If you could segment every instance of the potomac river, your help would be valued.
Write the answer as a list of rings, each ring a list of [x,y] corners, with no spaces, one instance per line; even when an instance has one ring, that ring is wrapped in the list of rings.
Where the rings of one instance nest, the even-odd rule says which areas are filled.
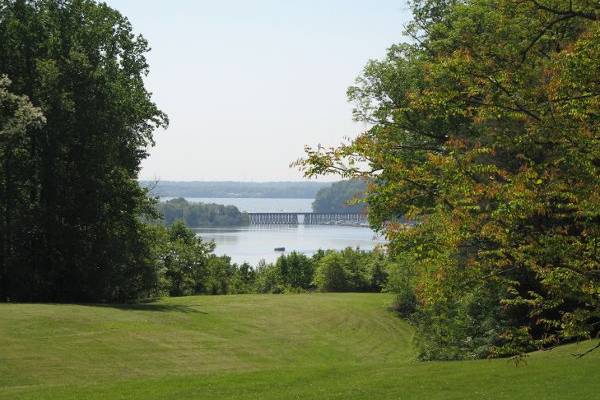
[[[332,225],[257,225],[253,226],[230,228],[200,228],[194,229],[201,237],[207,240],[213,240],[216,244],[215,254],[220,255],[229,255],[235,263],[247,262],[254,266],[262,259],[268,262],[273,262],[281,253],[273,251],[278,247],[286,247],[286,252],[297,251],[310,256],[319,249],[333,249],[340,250],[347,247],[359,247],[365,250],[373,249],[377,245],[385,242],[379,237],[370,229],[366,227],[337,226]],[[251,212],[310,212],[313,199],[281,199],[259,198],[185,198],[190,202],[216,203],[236,206],[240,211]]]

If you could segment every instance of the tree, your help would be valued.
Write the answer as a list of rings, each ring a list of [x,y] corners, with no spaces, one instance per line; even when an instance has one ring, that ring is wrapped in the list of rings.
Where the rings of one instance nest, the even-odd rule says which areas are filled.
[[[354,117],[373,126],[354,140],[332,149],[307,149],[307,158],[298,162],[308,176],[335,172],[346,178],[369,177],[374,183],[368,194],[370,223],[387,234],[390,254],[413,260],[416,265],[415,289],[422,355],[427,358],[452,358],[508,355],[598,334],[600,327],[600,261],[597,250],[600,239],[600,138],[600,81],[600,13],[597,2],[552,0],[419,0],[414,3],[415,20],[407,29],[415,42],[392,46],[384,60],[369,62],[348,95],[356,105]],[[403,214],[419,222],[412,230],[394,222]]]
[[[322,213],[361,213],[365,211],[365,204],[361,202],[366,190],[366,183],[362,180],[354,180],[342,181],[334,183],[330,187],[326,187],[319,190],[312,205],[313,212]]]
[[[236,265],[232,264],[229,256],[218,256],[212,255],[208,261],[208,273],[205,285],[205,292],[214,295],[221,295],[231,293],[231,283],[237,271]]]
[[[339,292],[348,291],[348,278],[346,269],[344,265],[344,258],[339,252],[329,252],[319,260],[315,273],[314,283],[320,290],[330,292]]]
[[[186,225],[193,227],[209,226],[213,227],[220,226],[232,226],[249,225],[249,219],[248,214],[240,212],[238,208],[234,206],[228,206],[217,204],[191,203],[182,198],[175,198],[158,204],[157,209],[163,218],[164,224],[169,226],[178,220],[183,220]]]
[[[233,275],[230,280],[229,289],[229,293],[238,294],[249,293],[253,293],[255,289],[256,280],[257,274],[250,264],[246,263],[243,263],[236,268],[235,269]]]
[[[12,92],[25,96],[44,113],[47,122],[40,129],[29,131],[22,158],[29,160],[31,174],[15,177],[17,186],[28,188],[29,218],[5,208],[13,226],[20,225],[28,232],[27,249],[6,255],[8,274],[21,277],[19,283],[12,282],[0,296],[18,300],[87,301],[121,301],[147,295],[156,289],[157,273],[149,240],[151,233],[139,217],[154,208],[136,180],[141,160],[146,157],[146,146],[153,144],[152,136],[154,129],[167,126],[167,118],[152,101],[143,81],[149,69],[145,57],[149,45],[143,37],[134,35],[129,21],[115,10],[91,0],[0,0],[0,72],[12,78]]]
[[[340,251],[328,251],[318,257],[315,261],[316,265],[314,275],[314,285],[323,291],[373,292],[379,292],[386,286],[388,265],[389,261],[385,254],[378,250],[368,252],[355,249],[349,247]]]
[[[10,92],[10,80],[5,76],[0,76],[0,216],[0,277],[0,299],[5,300],[9,295],[10,288],[21,284],[24,280],[19,271],[15,271],[11,268],[27,250],[33,239],[28,231],[28,227],[33,224],[31,193],[35,193],[35,188],[31,184],[30,178],[36,174],[33,166],[34,160],[28,159],[29,149],[31,145],[30,134],[43,126],[45,119],[40,110],[34,107],[26,96],[18,96]]]
[[[214,249],[214,243],[204,241],[180,221],[176,221],[171,227],[165,228],[157,226],[157,230],[162,237],[158,241],[158,260],[161,274],[164,278],[162,285],[165,292],[172,296],[180,296],[198,294],[210,291],[211,263],[212,253]]]
[[[292,252],[288,255],[283,255],[278,258],[275,264],[275,267],[277,271],[283,287],[298,289],[307,289],[311,288],[312,284],[314,268],[313,261],[308,257],[300,253]]]

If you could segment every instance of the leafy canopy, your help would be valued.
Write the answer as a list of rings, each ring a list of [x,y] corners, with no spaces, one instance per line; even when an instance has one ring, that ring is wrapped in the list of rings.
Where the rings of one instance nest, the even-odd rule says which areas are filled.
[[[156,107],[144,85],[144,78],[149,71],[145,56],[149,48],[145,39],[134,34],[128,20],[107,5],[90,0],[0,0],[0,74],[5,74],[12,80],[11,91],[28,99],[46,117],[43,126],[30,127],[18,141],[4,141],[0,143],[4,164],[2,172],[5,195],[0,199],[2,214],[2,241],[0,261],[3,270],[1,299],[72,301],[124,300],[150,294],[157,285],[157,270],[152,258],[152,233],[141,221],[140,216],[153,210],[137,179],[141,160],[147,156],[147,147],[153,144],[152,134],[158,128],[167,126],[167,116]],[[4,154],[18,154],[18,158],[5,158]]]
[[[354,118],[370,123],[372,127],[352,141],[333,148],[307,148],[306,158],[297,163],[308,176],[333,173],[348,177],[369,177],[374,183],[368,194],[371,224],[386,233],[391,254],[414,262],[418,274],[414,284],[417,304],[416,318],[423,358],[456,358],[511,354],[597,334],[600,328],[600,191],[600,7],[595,0],[420,0],[413,3],[415,20],[407,29],[414,41],[392,46],[384,60],[370,61],[347,95],[355,104]],[[420,223],[412,230],[394,222],[403,214]]]

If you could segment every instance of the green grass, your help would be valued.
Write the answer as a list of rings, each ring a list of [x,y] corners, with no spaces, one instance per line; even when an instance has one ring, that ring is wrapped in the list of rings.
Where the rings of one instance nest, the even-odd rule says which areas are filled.
[[[0,304],[0,399],[333,399],[594,399],[600,397],[600,350],[576,360],[571,354],[589,348],[594,343],[588,342],[530,355],[526,364],[518,367],[506,360],[458,362],[417,362],[412,347],[412,329],[387,309],[392,297],[382,294],[312,294],[278,296],[258,295],[170,298],[156,303],[128,306],[43,305]]]

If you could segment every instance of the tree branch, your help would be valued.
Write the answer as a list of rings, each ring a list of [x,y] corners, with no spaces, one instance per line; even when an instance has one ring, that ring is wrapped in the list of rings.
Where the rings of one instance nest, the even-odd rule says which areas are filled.
[[[537,8],[551,13],[553,14],[566,16],[573,17],[579,17],[587,19],[594,21],[600,20],[600,16],[594,13],[589,12],[573,11],[571,2],[569,10],[561,10],[555,9],[540,3],[538,0],[529,0],[529,2],[534,4]]]
[[[558,18],[554,20],[542,29],[530,43],[527,48],[522,51],[521,58],[521,63],[524,63],[526,59],[528,53],[535,44],[540,40],[543,35],[555,25],[560,22],[577,16],[573,13],[569,13]]]

